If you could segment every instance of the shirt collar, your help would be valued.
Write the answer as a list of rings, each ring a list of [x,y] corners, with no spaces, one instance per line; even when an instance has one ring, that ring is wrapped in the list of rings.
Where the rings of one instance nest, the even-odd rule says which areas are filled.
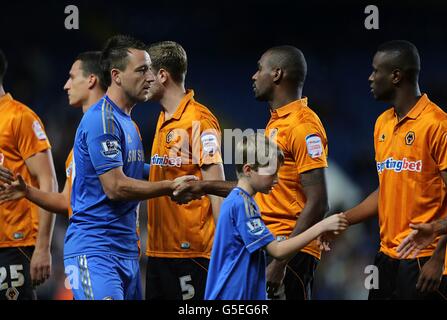
[[[297,111],[301,108],[307,106],[307,97],[303,97],[303,98],[293,101],[288,104],[270,112],[272,113],[270,114],[275,115],[275,114],[279,117],[283,117],[293,112]]]
[[[419,99],[417,102],[407,114],[404,118],[415,119],[419,118],[418,117],[429,103],[431,102],[428,98],[427,94],[423,94]],[[403,120],[402,118],[401,121]]]
[[[10,95],[12,94],[6,93],[5,95],[0,98],[0,105],[4,104],[5,103],[13,100],[12,96]]]
[[[179,120],[181,117],[186,108],[190,101],[194,100],[194,91],[192,90],[187,90],[185,95],[180,102],[176,110],[171,119]]]
[[[115,103],[108,95],[105,95],[104,98],[113,108],[115,110],[120,114],[125,117],[127,118],[131,118],[130,115],[127,114],[119,107]]]

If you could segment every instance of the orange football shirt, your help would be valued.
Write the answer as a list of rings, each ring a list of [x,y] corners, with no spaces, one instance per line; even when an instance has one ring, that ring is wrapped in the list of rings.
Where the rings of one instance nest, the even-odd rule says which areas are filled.
[[[264,222],[275,237],[288,237],[294,229],[297,219],[305,205],[306,199],[300,183],[300,174],[313,169],[327,167],[328,142],[324,128],[318,116],[307,105],[307,98],[302,98],[270,112],[271,118],[267,125],[266,135],[278,144],[285,156],[285,161],[278,173],[278,183],[269,195],[258,193],[254,199],[260,208]],[[321,252],[315,240],[313,242],[301,250],[320,259]]]
[[[182,100],[172,118],[166,121],[164,111],[161,112],[157,123],[155,136],[152,147],[149,181],[171,180],[184,175],[194,175],[202,179],[201,169],[203,165],[222,163],[220,147],[221,133],[219,123],[209,109],[194,100],[194,93],[191,89]],[[178,205],[166,196],[148,200],[148,238],[146,254],[151,257],[182,258],[202,257],[209,258],[213,241],[215,227],[211,204],[208,197],[192,201],[185,205]]]
[[[428,223],[438,219],[447,217],[446,187],[439,172],[447,169],[447,114],[443,111],[424,94],[406,116],[399,121],[392,107],[380,115],[376,122],[374,133],[375,157],[379,179],[379,199],[378,208],[380,232],[380,251],[393,258],[397,258],[396,248],[411,231],[409,224]],[[437,241],[419,253],[418,257],[431,256],[436,246]]]
[[[13,99],[9,93],[0,98],[0,163],[12,171],[21,174],[27,183],[38,188],[37,180],[32,177],[26,165],[25,160],[38,153],[46,150],[51,147],[45,133],[43,124],[39,118],[33,111],[23,104]],[[0,248],[7,247],[34,246],[37,234],[39,218],[38,207],[25,199],[7,202],[0,205]]]

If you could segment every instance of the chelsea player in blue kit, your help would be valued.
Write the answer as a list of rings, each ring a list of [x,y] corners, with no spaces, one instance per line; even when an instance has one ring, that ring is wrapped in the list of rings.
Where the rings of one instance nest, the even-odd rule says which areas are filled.
[[[107,300],[132,299],[141,299],[142,295],[140,282],[138,238],[136,233],[137,221],[137,209],[139,201],[158,196],[171,196],[173,191],[184,182],[195,178],[190,176],[180,177],[173,181],[148,182],[143,180],[144,154],[140,136],[130,116],[131,111],[135,103],[147,101],[150,85],[155,80],[150,68],[151,62],[144,43],[127,36],[117,36],[110,38],[102,52],[101,59],[104,71],[104,78],[109,87],[105,96],[88,110],[83,117],[76,133],[74,148],[73,179],[73,187],[71,201],[73,212],[66,235],[64,250],[64,262],[75,300],[94,299]]]
[[[238,177],[238,185],[231,192],[222,204],[219,219],[217,225],[209,267],[205,293],[205,300],[266,300],[266,260],[265,251],[276,259],[286,259],[315,239],[324,232],[340,232],[347,228],[348,224],[343,214],[333,215],[321,221],[299,235],[280,242],[275,239],[262,220],[259,209],[252,197],[258,192],[269,193],[277,181],[277,172],[284,159],[284,155],[277,145],[264,136],[258,134],[249,136],[236,146],[236,158],[242,156],[243,164],[235,164]]]

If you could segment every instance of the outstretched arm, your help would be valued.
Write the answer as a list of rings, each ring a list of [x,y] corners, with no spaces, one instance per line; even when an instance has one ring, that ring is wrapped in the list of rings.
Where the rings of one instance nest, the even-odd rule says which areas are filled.
[[[27,184],[21,175],[17,175],[16,180],[11,180],[10,184],[0,191],[0,204],[9,201],[17,200],[23,198],[25,198],[42,208],[50,212],[61,214],[66,216],[68,213],[68,208],[70,199],[68,198],[69,190],[69,184],[67,179],[62,193],[54,192],[46,192]]]
[[[328,231],[335,231],[339,232],[345,230],[348,226],[348,222],[342,213],[337,215],[333,215],[319,222],[300,234],[283,241],[274,241],[268,244],[266,247],[267,252],[276,259],[283,260],[292,257],[296,252],[304,247],[319,236],[322,233]]]
[[[102,185],[105,193],[110,200],[119,201],[124,201],[145,200],[151,198],[162,196],[171,196],[174,190],[185,182],[198,179],[194,176],[186,176],[180,177],[172,181],[168,180],[156,182],[151,182],[130,178],[125,175],[121,167],[116,167],[99,176]]]
[[[377,215],[378,213],[378,195],[379,193],[377,188],[375,191],[370,194],[367,198],[354,208],[345,211],[346,218],[347,218],[350,225],[356,224],[364,221],[367,219]]]

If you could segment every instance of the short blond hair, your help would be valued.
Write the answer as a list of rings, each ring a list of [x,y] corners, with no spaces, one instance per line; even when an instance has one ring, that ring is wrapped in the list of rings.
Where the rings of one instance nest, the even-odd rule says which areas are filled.
[[[278,145],[262,134],[257,133],[244,136],[242,140],[238,142],[235,149],[236,155],[236,159],[242,159],[241,164],[236,160],[236,173],[239,179],[243,173],[243,166],[248,163],[252,169],[256,171],[260,168],[267,166],[274,161],[276,161],[281,164],[284,162],[284,154]]]
[[[187,56],[186,52],[183,47],[179,44],[173,41],[163,41],[156,43],[152,44],[148,47],[147,51],[150,56],[152,63],[152,68],[156,73],[162,68],[169,72],[173,80],[177,83],[184,83],[187,70]]]

